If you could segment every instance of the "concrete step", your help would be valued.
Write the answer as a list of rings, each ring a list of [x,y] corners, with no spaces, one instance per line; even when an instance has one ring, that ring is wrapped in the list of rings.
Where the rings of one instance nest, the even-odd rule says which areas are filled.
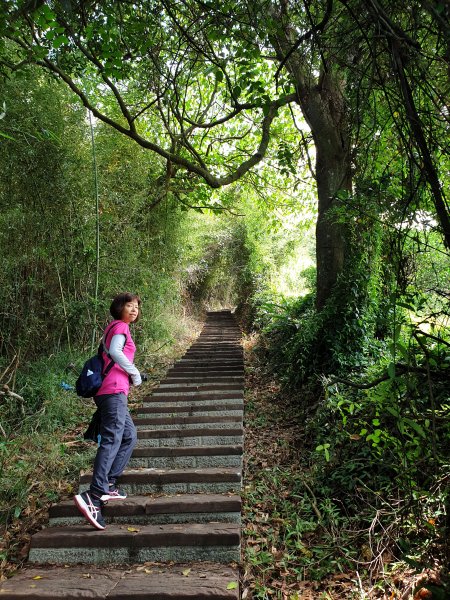
[[[211,561],[224,564],[240,560],[240,525],[232,523],[207,523],[203,524],[183,524],[128,526],[124,524],[111,524],[100,532],[87,525],[45,528],[32,536],[29,557],[29,563],[39,563],[72,564],[76,563],[93,564],[126,564],[143,563],[149,561],[160,562]]]
[[[222,467],[222,468],[188,469],[158,469],[154,468],[126,469],[120,478],[119,485],[128,495],[157,494],[182,494],[213,493],[218,494],[230,492],[239,493],[241,489],[241,470],[237,468]],[[85,473],[80,476],[79,492],[88,489],[92,477],[91,473]]]
[[[184,364],[180,362],[170,368],[167,372],[168,376],[178,375],[189,370],[193,373],[211,376],[217,374],[223,376],[227,374],[233,375],[231,374],[243,375],[244,371],[243,365],[233,364],[229,364],[223,365],[218,362],[210,367],[204,367],[201,363],[197,364]]]
[[[181,384],[179,385],[175,384],[160,386],[157,391],[152,394],[151,398],[159,397],[165,395],[175,394],[179,395],[192,394],[199,392],[205,393],[212,392],[214,393],[236,391],[243,392],[243,383],[239,382],[234,383],[219,383],[211,384],[207,383],[201,384]]]
[[[201,366],[193,367],[186,366],[181,368],[173,368],[167,372],[167,377],[173,378],[200,377],[206,376],[210,377],[215,376],[221,377],[232,376],[244,376],[244,369],[238,369],[234,367],[229,367],[222,369],[217,365],[214,369],[202,368]]]
[[[241,345],[235,344],[225,347],[219,342],[214,344],[212,343],[208,345],[205,344],[201,345],[194,345],[187,349],[184,355],[185,356],[192,354],[210,354],[215,356],[220,356],[225,357],[230,356],[231,358],[243,356],[243,349]]]
[[[238,374],[230,375],[226,373],[225,374],[207,375],[191,374],[185,375],[187,374],[170,375],[161,380],[159,385],[161,386],[177,384],[175,385],[186,384],[202,384],[206,383],[210,384],[217,383],[228,383],[226,382],[234,383],[238,382],[242,384],[244,381],[244,374]]]
[[[194,348],[198,346],[207,346],[214,347],[215,350],[219,350],[223,349],[226,350],[230,348],[237,349],[242,349],[242,336],[233,334],[229,335],[219,335],[211,333],[206,334],[201,334],[195,343],[194,342],[190,348]]]
[[[236,332],[231,332],[224,336],[220,336],[206,335],[203,333],[197,338],[190,347],[194,347],[200,345],[213,345],[213,344],[217,346],[217,342],[219,342],[221,348],[226,347],[241,347],[241,339],[240,335],[236,335]]]
[[[181,358],[178,364],[181,366],[191,366],[195,367],[200,366],[204,368],[209,367],[234,367],[242,365],[242,358],[229,358],[225,359],[221,358],[196,358],[191,357],[187,358]]]
[[[163,392],[164,393],[156,392],[151,396],[149,396],[144,398],[143,405],[153,405],[156,403],[163,403],[167,405],[175,402],[183,404],[189,403],[194,403],[200,405],[201,402],[205,402],[209,404],[215,404],[218,400],[222,403],[241,401],[243,398],[243,390],[237,390],[215,391],[200,389],[187,392],[177,392],[173,393]]]
[[[199,350],[204,351],[219,352],[236,352],[234,351],[242,352],[242,347],[239,343],[231,342],[218,342],[202,340],[193,344],[189,349],[189,351],[195,351]]]
[[[84,598],[94,600],[239,600],[239,570],[230,566],[211,563],[183,563],[172,565],[135,565],[125,568],[110,567],[108,568],[91,566],[87,570],[85,565],[72,565],[69,569],[63,566],[47,565],[41,567],[27,566],[12,578],[0,583],[0,597],[4,600],[77,600]]]
[[[239,419],[239,422],[242,422],[243,416],[243,409],[239,408],[228,410],[225,405],[222,410],[216,410],[214,405],[204,407],[198,406],[195,411],[189,410],[183,410],[190,407],[183,406],[174,408],[169,411],[164,412],[158,411],[158,407],[151,407],[153,412],[146,412],[145,409],[141,409],[133,418],[136,423],[139,419],[152,418],[159,418],[161,419],[169,417],[177,418],[178,417],[182,419],[189,417],[195,418],[208,417],[210,421],[214,421],[214,417],[234,417]],[[200,421],[192,421],[192,423],[200,423]],[[168,407],[164,406],[165,410]]]
[[[215,352],[208,350],[198,350],[194,351],[188,351],[184,354],[183,358],[190,359],[203,359],[220,361],[230,359],[238,359],[242,360],[243,354],[240,352]]]
[[[244,380],[242,377],[236,378],[230,378],[226,377],[221,379],[212,379],[184,378],[184,381],[174,380],[165,380],[160,382],[158,392],[167,392],[171,390],[177,391],[181,390],[190,391],[197,389],[215,390],[230,389],[243,389],[244,385]]]
[[[207,331],[202,331],[198,338],[192,344],[205,343],[210,342],[215,344],[216,348],[222,347],[222,344],[230,344],[236,347],[242,347],[242,336],[240,332],[232,331],[216,331],[211,330]]]
[[[201,426],[206,428],[223,429],[230,428],[242,423],[242,414],[240,413],[237,415],[226,415],[222,416],[214,415],[201,416],[197,415],[191,416],[167,416],[161,417],[143,416],[139,416],[133,419],[134,423],[138,430],[143,429],[182,429],[191,428],[197,426]]]
[[[226,455],[242,455],[243,451],[241,443],[227,446],[226,445],[208,446],[182,447],[171,446],[167,447],[136,447],[133,451],[133,457],[147,457],[170,456],[203,456]]]
[[[181,430],[172,429],[164,430],[138,430],[138,438],[137,447],[145,447],[149,446],[153,447],[170,446],[193,446],[242,445],[243,441],[243,427],[238,427],[226,430],[220,429],[196,428]]]
[[[236,338],[220,339],[215,338],[210,336],[209,338],[203,337],[202,335],[185,351],[187,352],[195,350],[199,348],[202,349],[209,349],[214,352],[226,352],[231,350],[233,351],[237,350],[242,352],[243,348],[240,340]]]
[[[217,345],[228,344],[232,344],[235,346],[241,346],[242,337],[240,331],[238,334],[236,331],[230,332],[223,332],[221,333],[217,332],[210,331],[206,332],[202,332],[194,343],[214,343],[217,347]]]
[[[242,359],[234,360],[227,360],[226,362],[223,360],[200,359],[196,358],[190,358],[188,359],[180,359],[180,361],[177,365],[176,370],[180,371],[185,370],[195,370],[193,371],[202,370],[221,371],[242,370]]]
[[[216,468],[221,467],[235,468],[242,472],[242,456],[243,450],[242,445],[221,446],[177,447],[139,447],[135,448],[128,466],[132,468],[182,469]]]
[[[185,416],[192,415],[204,416],[209,415],[242,415],[243,409],[243,401],[234,401],[227,404],[223,403],[203,406],[203,405],[183,403],[180,407],[179,403],[175,405],[165,404],[161,406],[148,403],[139,408],[136,414],[138,417],[149,416],[159,417],[173,415]]]
[[[142,496],[133,496],[123,500],[112,501],[106,504],[102,512],[107,524],[114,523],[169,524],[180,523],[229,522],[240,523],[241,511],[241,500],[239,495],[195,494],[158,497]],[[75,505],[72,499],[51,506],[49,510],[49,520],[50,526],[84,524],[85,520]]]

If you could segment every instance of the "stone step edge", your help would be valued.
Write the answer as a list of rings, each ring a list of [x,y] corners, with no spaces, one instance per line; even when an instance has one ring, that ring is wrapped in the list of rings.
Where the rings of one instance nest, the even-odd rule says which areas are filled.
[[[194,384],[196,385],[222,383],[235,383],[237,382],[242,383],[244,380],[244,375],[227,376],[227,375],[223,376],[217,375],[209,377],[200,377],[196,375],[190,375],[186,376],[175,377],[175,376],[166,377],[159,382],[159,387],[171,386],[175,385],[179,386],[187,384]]]
[[[192,469],[166,469],[141,468],[139,469],[126,469],[122,474],[119,482],[123,485],[135,482],[139,482],[143,481],[150,484],[178,483],[183,482],[193,483],[214,482],[240,482],[242,475],[241,470],[236,468],[214,468]],[[79,480],[80,484],[90,483],[93,473],[87,472],[80,474]]]
[[[123,500],[111,501],[106,504],[103,510],[104,516],[121,515],[125,516],[138,514],[147,515],[155,515],[172,514],[177,512],[190,513],[201,513],[210,512],[213,521],[214,512],[241,512],[242,504],[241,497],[236,494],[178,494],[180,495],[162,496],[155,497],[149,496],[133,496]],[[49,510],[49,518],[68,516],[79,515],[79,511],[71,498],[52,505]]]
[[[56,550],[60,548],[118,548],[131,545],[133,548],[156,547],[193,546],[216,546],[231,547],[240,545],[240,524],[228,523],[207,523],[205,524],[190,524],[144,525],[134,528],[129,528],[125,525],[113,524],[101,531],[95,530],[87,524],[78,526],[48,527],[37,532],[31,539],[31,550],[37,550],[43,548]]]
[[[128,464],[128,468],[149,468],[172,469],[184,469],[189,468],[193,469],[208,468],[233,467],[243,471],[243,460],[242,455],[217,455],[212,456],[196,455],[176,456],[132,456]]]
[[[221,390],[223,389],[210,390],[202,388],[193,388],[186,390],[174,389],[173,391],[165,389],[155,388],[151,394],[144,396],[141,402],[146,403],[150,403],[156,401],[170,401],[172,395],[177,401],[186,398],[187,401],[192,401],[209,400],[226,401],[230,400],[241,401],[244,396],[244,387],[240,388],[230,389]]]
[[[177,429],[166,429],[162,430],[154,429],[150,429],[138,430],[138,440],[151,438],[152,439],[170,438],[197,437],[226,437],[243,436],[243,427],[230,427],[229,429],[199,428],[193,428],[181,430]]]
[[[171,565],[152,563],[153,564],[134,565],[121,569],[116,567],[107,569],[100,567],[91,566],[87,570],[85,565],[72,565],[70,569],[57,565],[33,566],[26,566],[18,571],[13,578],[0,583],[0,597],[6,600],[21,600],[25,597],[30,600],[46,599],[51,600],[77,600],[88,597],[92,600],[181,600],[239,600],[239,568],[215,563],[184,563]]]
[[[223,427],[242,424],[243,420],[242,415],[213,415],[204,416],[196,415],[182,416],[184,415],[174,416],[152,417],[153,416],[140,415],[136,416],[133,420],[136,427],[140,427],[149,426],[149,428],[160,426],[173,426],[175,427],[183,425],[192,427],[199,426],[199,427],[208,425],[208,427],[225,428]]]
[[[224,382],[214,383],[198,383],[194,382],[190,384],[162,384],[153,392],[161,391],[165,393],[170,393],[172,389],[176,392],[191,392],[196,390],[200,390],[204,392],[213,392],[232,391],[237,390],[242,391],[244,387],[243,381],[241,382],[232,382],[228,383]]]
[[[212,358],[210,357],[206,360],[200,357],[190,357],[186,358],[180,358],[176,365],[185,367],[186,366],[198,368],[196,367],[200,366],[203,368],[220,366],[218,367],[236,367],[243,368],[244,365],[242,357],[240,358]]]
[[[164,447],[137,447],[133,450],[132,457],[144,458],[147,457],[175,457],[198,456],[242,456],[243,452],[243,446],[239,444],[233,444],[235,445],[209,446],[197,447],[193,446],[183,447],[172,447],[168,446]]]
[[[230,416],[237,412],[243,413],[244,406],[242,401],[228,404],[212,405],[199,405],[197,404],[189,406],[185,405],[181,406],[156,406],[152,405],[142,406],[138,409],[136,411],[135,415],[139,417],[142,415],[161,414],[165,414],[169,415],[174,414],[178,414],[191,413],[193,417],[197,413],[206,412],[210,414],[225,412],[230,412]]]
[[[221,391],[200,390],[182,391],[158,391],[152,396],[145,397],[143,400],[144,405],[151,405],[155,403],[169,403],[179,402],[184,403],[193,402],[198,403],[205,402],[209,404],[218,400],[223,401],[241,401],[244,397],[244,389],[236,389],[223,392]]]

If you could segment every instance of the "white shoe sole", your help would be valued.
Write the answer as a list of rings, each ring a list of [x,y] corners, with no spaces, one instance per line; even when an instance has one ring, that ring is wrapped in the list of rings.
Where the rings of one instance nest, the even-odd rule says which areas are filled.
[[[127,495],[122,496],[118,495],[113,495],[105,494],[100,497],[100,498],[103,502],[107,502],[113,500],[125,500],[127,497]]]

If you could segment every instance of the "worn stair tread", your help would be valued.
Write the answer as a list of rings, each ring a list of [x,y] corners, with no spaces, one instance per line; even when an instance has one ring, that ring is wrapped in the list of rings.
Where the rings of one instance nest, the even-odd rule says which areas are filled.
[[[227,377],[236,378],[234,377],[242,378],[244,375],[244,369],[236,367],[224,371],[218,366],[210,369],[202,369],[198,366],[197,369],[191,369],[191,375],[189,375],[189,371],[178,371],[173,369],[168,371],[165,376],[167,378],[176,378],[193,376],[201,379],[206,378],[210,379],[211,378],[218,377],[222,378]]]
[[[244,394],[243,390],[212,392],[208,390],[196,390],[185,393],[172,394],[166,393],[160,395],[156,393],[151,396],[144,397],[143,402],[144,406],[148,405],[152,406],[156,403],[187,402],[188,403],[205,401],[226,400],[242,401]]]
[[[241,479],[241,470],[234,468],[213,468],[191,469],[162,469],[140,468],[138,469],[126,469],[120,477],[120,483],[123,485],[133,482],[144,482],[150,484],[159,484],[185,482],[191,483],[214,482],[239,482]],[[90,483],[92,477],[92,473],[83,473],[80,477],[80,484]]]
[[[240,358],[244,355],[242,349],[238,349],[228,350],[219,348],[213,349],[208,349],[193,349],[187,350],[183,356],[183,358],[192,358],[196,357],[203,358],[205,357],[209,359],[212,358],[226,358],[224,359],[231,358]]]
[[[211,368],[207,368],[201,364],[195,364],[191,365],[185,364],[181,361],[176,363],[168,370],[167,374],[190,372],[197,374],[216,373],[231,373],[242,374],[245,370],[242,359],[235,364],[214,364]]]
[[[210,405],[204,405],[194,404],[182,406],[162,406],[146,405],[138,409],[137,413],[139,416],[143,414],[162,413],[167,413],[168,415],[177,414],[204,412],[207,412],[212,414],[216,412],[229,411],[243,411],[243,401],[233,403]]]
[[[173,375],[166,377],[160,381],[160,386],[172,385],[189,384],[193,383],[197,384],[210,383],[224,383],[229,382],[234,383],[238,382],[241,383],[245,380],[243,374],[231,375],[226,374],[222,375],[218,374],[210,376],[199,376],[196,374],[191,375],[175,376]]]
[[[220,354],[229,353],[227,354],[235,353],[241,356],[242,352],[242,347],[234,343],[228,345],[220,342],[220,348],[217,348],[218,344],[217,343],[209,342],[203,343],[192,346],[184,355],[185,356],[189,353],[197,352],[204,353],[209,353],[213,355]]]
[[[227,399],[238,399],[243,398],[244,391],[243,387],[239,387],[223,389],[208,389],[201,387],[192,387],[189,389],[182,389],[174,387],[169,389],[159,389],[150,397],[146,401],[150,400],[153,402],[163,401],[164,402],[173,400],[171,399],[190,401],[194,400]]]
[[[152,496],[132,496],[125,499],[107,503],[103,510],[105,518],[116,516],[157,515],[179,513],[211,513],[211,521],[214,521],[214,512],[241,512],[241,497],[235,494],[181,494],[179,495],[151,497]],[[78,516],[80,514],[72,499],[69,499],[53,505],[49,508],[49,517],[54,518]]]
[[[133,419],[135,425],[138,426],[150,425],[148,426],[167,425],[185,425],[189,424],[194,425],[199,425],[211,423],[224,423],[235,424],[242,423],[242,415],[235,415],[217,416],[213,415],[205,416],[182,416],[176,415],[178,416],[156,417],[138,416]]]
[[[214,367],[219,366],[241,366],[243,362],[242,357],[233,358],[211,357],[207,358],[209,359],[201,358],[188,357],[186,358],[181,358],[177,364],[185,366],[187,365],[204,366],[202,367],[210,366]]]
[[[125,524],[111,524],[101,531],[96,530],[87,524],[57,527],[47,527],[34,534],[31,539],[31,550],[42,548],[58,549],[63,548],[112,548],[129,547],[138,548],[147,547],[151,548],[160,547],[188,546],[201,547],[219,546],[227,547],[238,546],[240,542],[240,525],[232,523],[193,523],[184,524],[142,525],[129,527]]]
[[[162,393],[167,394],[173,389],[176,392],[190,392],[197,389],[201,390],[205,392],[212,391],[214,392],[232,390],[242,390],[243,386],[243,382],[235,382],[225,383],[221,382],[212,384],[208,383],[198,383],[194,382],[190,384],[175,385],[177,384],[169,384],[158,387],[158,394]]]
[[[239,600],[239,570],[235,567],[210,563],[198,563],[167,565],[150,564],[134,565],[125,569],[98,567],[82,565],[73,565],[70,569],[62,566],[50,565],[23,568],[12,578],[0,583],[0,597],[6,600],[79,600],[83,598],[96,600]],[[230,589],[231,581],[237,584]]]
[[[135,447],[132,456],[137,457],[182,456],[217,456],[238,455],[242,455],[243,451],[242,445],[225,445],[221,446],[210,446],[178,447]]]
[[[181,430],[177,429],[166,429],[160,430],[156,429],[142,430],[138,430],[138,439],[159,438],[198,437],[205,436],[209,437],[216,436],[222,436],[226,437],[243,435],[243,426],[239,427],[236,426],[225,430],[224,429],[204,428],[193,428]]]

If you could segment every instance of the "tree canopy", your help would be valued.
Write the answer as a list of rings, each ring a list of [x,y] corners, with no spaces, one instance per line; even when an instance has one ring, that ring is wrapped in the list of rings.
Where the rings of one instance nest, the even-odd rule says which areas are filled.
[[[181,195],[192,190],[192,182],[200,178],[213,188],[229,185],[249,173],[270,151],[283,107],[299,106],[308,125],[294,121],[298,139],[280,140],[275,154],[282,168],[295,169],[300,148],[310,152],[312,136],[316,158],[314,167],[319,201],[317,229],[318,307],[324,306],[351,250],[348,246],[346,230],[329,215],[330,208],[354,191],[354,173],[362,173],[368,152],[374,154],[373,140],[389,127],[398,138],[396,146],[411,162],[408,176],[415,170],[411,191],[416,209],[432,210],[447,245],[450,241],[450,226],[447,193],[441,172],[448,121],[445,100],[448,89],[448,16],[445,7],[424,2],[388,7],[378,2],[351,2],[283,3],[232,1],[223,4],[193,0],[189,2],[50,2],[34,3],[7,2],[2,6],[3,25],[11,55],[3,64],[13,70],[31,61],[63,80],[95,116],[165,160],[154,202],[158,202],[170,188]],[[392,162],[387,145],[378,146],[381,162]]]
[[[382,548],[425,561],[426,553],[442,553],[441,531],[417,524],[445,513],[448,449],[450,180],[449,175],[450,6],[441,0],[390,1],[386,0],[124,0],[4,0],[0,5],[0,245],[4,259],[0,289],[0,361],[2,381],[23,393],[23,405],[0,405],[0,418],[6,437],[30,420],[43,427],[48,388],[56,400],[55,384],[34,386],[22,361],[38,360],[42,347],[71,361],[87,347],[106,318],[107,298],[124,287],[140,290],[148,308],[136,331],[144,355],[171,345],[190,318],[206,307],[233,306],[248,332],[257,332],[259,357],[290,401],[305,429],[305,463],[322,513],[330,515],[330,530],[321,529],[322,542],[335,527],[355,533],[348,559],[359,561],[364,553],[359,537],[375,514],[381,525],[374,535]],[[336,567],[320,554],[325,570]],[[385,564],[382,550],[372,562]],[[315,572],[306,553],[301,559]],[[51,422],[60,426],[67,413]]]

